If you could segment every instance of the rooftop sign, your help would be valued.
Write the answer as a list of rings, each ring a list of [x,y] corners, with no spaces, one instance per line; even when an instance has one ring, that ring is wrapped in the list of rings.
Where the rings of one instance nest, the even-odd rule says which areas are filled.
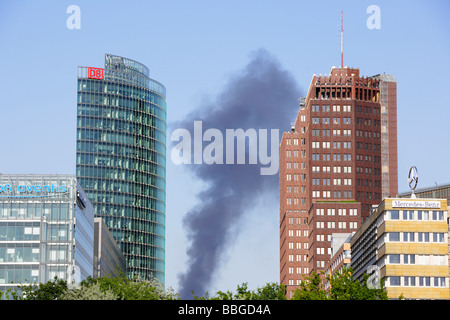
[[[88,67],[88,78],[91,79],[103,79],[103,69],[101,68]]]
[[[48,197],[66,193],[68,189],[66,185],[53,184],[49,185],[42,185],[38,184],[32,185],[20,185],[14,186],[11,184],[0,185],[0,198],[33,198]]]
[[[413,208],[434,209],[440,209],[441,205],[440,201],[420,201],[416,200],[412,201],[398,200],[392,200],[392,207],[395,208]]]

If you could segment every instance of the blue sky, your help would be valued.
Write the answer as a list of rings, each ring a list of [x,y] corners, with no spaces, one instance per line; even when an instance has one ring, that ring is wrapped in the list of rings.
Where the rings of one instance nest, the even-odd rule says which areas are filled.
[[[151,76],[167,87],[168,123],[182,119],[206,99],[214,99],[230,78],[245,67],[253,51],[263,48],[276,57],[284,69],[291,73],[302,90],[299,97],[306,93],[313,73],[324,75],[340,63],[340,37],[339,33],[340,11],[344,11],[344,65],[360,68],[362,74],[368,76],[384,72],[395,75],[398,83],[398,138],[399,192],[408,190],[406,179],[410,165],[417,165],[419,172],[419,188],[450,182],[450,171],[448,166],[450,133],[448,126],[450,99],[450,53],[449,22],[450,4],[446,1],[281,1],[197,1],[11,1],[3,0],[0,4],[0,30],[2,73],[0,80],[0,173],[75,173],[76,93],[76,69],[78,65],[103,67],[105,53],[121,55],[141,62],[149,67]],[[248,282],[251,289],[269,282],[278,281],[278,202],[265,199],[239,223],[236,240],[224,254],[223,265],[210,291],[235,289],[237,284]],[[185,167],[171,164],[169,144],[167,168],[166,284],[177,290],[177,273],[184,271],[186,242],[181,220],[184,214],[198,202],[196,195],[203,187]],[[73,3],[81,8],[81,30],[70,30],[66,27],[67,7]],[[381,29],[367,29],[367,6],[375,4],[381,9]]]

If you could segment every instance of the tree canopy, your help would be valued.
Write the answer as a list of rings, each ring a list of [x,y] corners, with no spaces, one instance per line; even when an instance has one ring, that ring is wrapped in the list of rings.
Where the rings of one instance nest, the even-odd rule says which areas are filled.
[[[6,299],[21,300],[180,300],[179,295],[172,289],[165,290],[157,279],[146,280],[136,279],[128,279],[123,274],[118,277],[88,278],[76,286],[68,284],[65,280],[55,278],[46,283],[23,285],[17,287],[21,290],[15,291],[0,292],[0,299],[3,294]],[[380,289],[368,288],[366,275],[362,283],[353,279],[353,273],[351,269],[347,269],[342,272],[327,278],[330,283],[331,290],[325,290],[323,285],[325,277],[321,274],[313,273],[302,281],[299,288],[295,291],[292,300],[387,300],[387,293],[382,285]],[[236,292],[226,291],[219,291],[212,297],[207,293],[203,296],[196,296],[193,292],[193,299],[200,300],[286,300],[286,289],[284,284],[268,283],[263,287],[259,287],[255,290],[249,290],[247,282],[237,286]]]

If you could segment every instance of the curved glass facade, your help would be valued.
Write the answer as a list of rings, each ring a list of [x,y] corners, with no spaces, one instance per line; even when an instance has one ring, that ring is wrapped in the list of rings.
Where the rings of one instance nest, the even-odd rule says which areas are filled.
[[[165,262],[166,136],[166,108],[165,87],[149,77],[149,71],[147,67],[133,60],[117,56],[106,54],[102,79],[91,79],[88,67],[78,67],[77,92],[77,133],[76,174],[78,180],[94,207],[96,216],[102,217],[127,260],[127,268],[128,276],[149,279],[151,273],[164,284]]]

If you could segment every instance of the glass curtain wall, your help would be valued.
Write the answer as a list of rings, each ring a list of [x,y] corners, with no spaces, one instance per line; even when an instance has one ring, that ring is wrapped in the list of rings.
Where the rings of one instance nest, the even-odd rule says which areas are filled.
[[[107,54],[105,58],[104,79],[88,79],[87,67],[78,67],[77,134],[76,173],[78,180],[94,207],[96,216],[102,217],[127,260],[127,272],[129,277],[140,277],[147,280],[153,275],[164,284],[165,255],[166,142],[166,106],[165,89],[163,85],[149,77],[148,67],[130,59]]]

